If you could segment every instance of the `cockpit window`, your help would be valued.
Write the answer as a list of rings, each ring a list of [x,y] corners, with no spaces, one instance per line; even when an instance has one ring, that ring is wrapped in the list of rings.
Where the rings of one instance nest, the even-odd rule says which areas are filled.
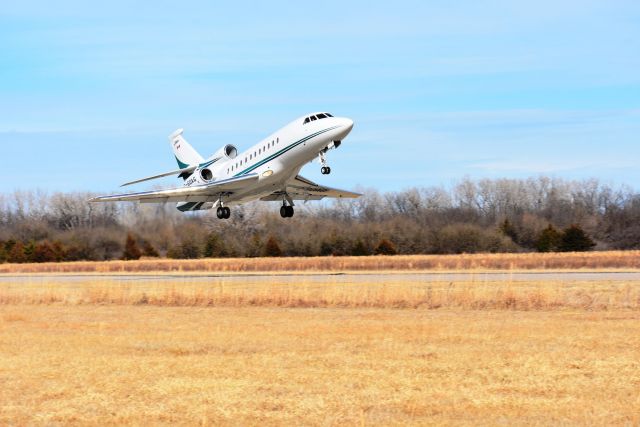
[[[328,117],[334,117],[329,113],[323,113]]]
[[[304,124],[311,122],[310,121],[309,117],[308,116],[306,119],[305,117]]]
[[[314,121],[318,119],[314,116],[310,116],[311,121]]]
[[[323,119],[327,117],[325,114],[321,113],[319,114],[317,114],[317,118],[319,119]]]

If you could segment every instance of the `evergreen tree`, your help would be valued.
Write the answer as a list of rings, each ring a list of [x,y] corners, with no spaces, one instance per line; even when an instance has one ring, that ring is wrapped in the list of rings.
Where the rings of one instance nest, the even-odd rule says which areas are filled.
[[[34,241],[32,240],[25,245],[24,246],[23,252],[25,256],[25,262],[33,262],[33,258],[36,246]]]
[[[182,255],[182,258],[191,259],[195,259],[200,257],[200,251],[201,249],[194,239],[184,239],[181,244],[180,247]]]
[[[151,244],[148,240],[144,240],[143,243],[143,247],[142,252],[144,256],[149,257],[159,257],[159,254],[155,248]]]
[[[128,233],[126,240],[125,247],[122,257],[123,260],[136,260],[140,258],[142,254],[134,237],[131,233]]]
[[[535,245],[536,249],[540,252],[552,252],[558,250],[561,242],[562,236],[550,223],[548,227],[541,231],[536,241]]]
[[[519,239],[517,238],[519,237],[517,232],[515,228],[508,218],[506,218],[503,223],[499,226],[501,232],[506,236],[510,238],[513,242],[517,243]]]
[[[46,262],[54,262],[59,260],[53,247],[47,240],[36,245],[35,246],[32,256],[32,262],[39,262],[37,263]]]
[[[275,237],[271,236],[270,236],[267,241],[264,247],[264,251],[263,252],[265,257],[278,257],[282,255],[282,252],[280,247]]]
[[[13,263],[23,263],[27,261],[27,258],[24,252],[24,246],[22,242],[18,241],[11,245],[11,248],[8,255],[8,262]]]
[[[6,243],[2,241],[0,241],[0,263],[3,263],[7,261],[8,253],[8,252],[6,249]]]
[[[204,257],[208,258],[225,256],[226,252],[223,244],[218,234],[212,231],[208,236],[205,243],[204,252]]]
[[[578,252],[591,250],[596,244],[578,225],[573,225],[564,230],[559,247],[560,251],[567,252]]]
[[[386,239],[382,239],[378,244],[374,250],[375,255],[393,255],[397,254],[397,251],[395,245],[390,241]]]
[[[364,243],[362,239],[358,239],[354,245],[351,251],[351,255],[354,256],[361,256],[370,255],[370,253],[369,249]]]

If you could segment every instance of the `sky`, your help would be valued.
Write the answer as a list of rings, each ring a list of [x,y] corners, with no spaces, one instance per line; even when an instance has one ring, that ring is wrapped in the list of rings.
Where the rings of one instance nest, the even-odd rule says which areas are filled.
[[[228,142],[245,149],[295,118],[317,110],[354,119],[355,127],[342,146],[328,155],[332,175],[321,176],[317,162],[303,168],[304,177],[339,188],[372,188],[386,192],[416,186],[449,185],[463,178],[522,178],[543,175],[569,179],[595,178],[640,189],[640,1],[417,1],[227,2],[163,1],[135,2],[118,0],[106,2],[66,1],[55,2],[33,1],[5,2],[0,9],[0,145],[3,149],[0,192],[23,190],[111,192],[129,180],[176,168],[166,137],[177,128],[185,128],[184,137],[206,157]],[[141,185],[131,189],[180,185],[174,177]]]

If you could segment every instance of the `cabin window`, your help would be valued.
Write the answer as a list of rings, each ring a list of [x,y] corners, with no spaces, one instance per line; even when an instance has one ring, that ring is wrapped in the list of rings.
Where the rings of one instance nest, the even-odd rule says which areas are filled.
[[[279,144],[279,138],[278,136],[277,141]]]
[[[251,155],[250,153],[249,160],[251,160],[253,156],[252,157],[252,153]]]

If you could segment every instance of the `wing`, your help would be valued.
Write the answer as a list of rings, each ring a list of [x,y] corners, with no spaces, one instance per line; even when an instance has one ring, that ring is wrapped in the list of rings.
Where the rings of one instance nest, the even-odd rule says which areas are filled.
[[[362,194],[321,186],[299,175],[287,182],[286,187],[286,193],[294,200],[319,200],[326,197],[335,198],[359,198]],[[277,191],[267,196],[261,198],[262,201],[279,201],[283,199],[284,191]]]
[[[217,181],[207,184],[188,187],[132,193],[120,194],[97,197],[90,200],[90,202],[136,201],[143,203],[186,202],[213,202],[217,200],[220,194],[232,194],[243,189],[250,183],[255,181],[259,178],[258,174],[253,173],[233,178]]]

